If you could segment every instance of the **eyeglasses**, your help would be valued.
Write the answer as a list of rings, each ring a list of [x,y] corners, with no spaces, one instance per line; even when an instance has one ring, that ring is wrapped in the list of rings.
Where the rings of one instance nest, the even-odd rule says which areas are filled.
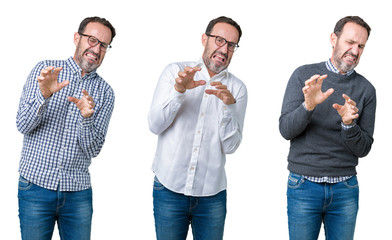
[[[237,50],[239,46],[238,44],[234,42],[230,42],[228,41],[224,38],[219,36],[209,34],[205,34],[209,37],[215,37],[215,42],[219,47],[223,47],[227,42],[228,46],[228,50],[232,52],[236,51]]]
[[[100,50],[104,52],[105,52],[109,51],[112,47],[111,45],[106,43],[102,42],[95,37],[93,36],[80,33],[77,33],[82,36],[88,37],[88,44],[92,47],[94,47],[100,44]]]

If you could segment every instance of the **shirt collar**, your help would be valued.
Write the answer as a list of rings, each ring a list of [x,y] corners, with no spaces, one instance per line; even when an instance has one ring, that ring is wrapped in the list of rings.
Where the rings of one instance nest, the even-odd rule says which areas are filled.
[[[196,62],[196,67],[201,67],[203,72],[204,70],[205,72],[205,73],[208,77],[209,75],[207,67],[204,62],[202,58],[201,57],[197,63]],[[213,77],[213,78],[222,77],[226,76],[228,73],[228,68],[225,69],[218,74]]]
[[[351,70],[346,73],[342,73],[344,74],[340,73],[340,72],[333,64],[331,60],[332,59],[328,59],[328,61],[326,61],[326,66],[328,70],[337,74],[348,76],[352,74],[354,71],[354,69]]]
[[[72,72],[78,74],[82,75],[81,74],[82,70],[80,67],[75,61],[73,57],[69,57],[67,60],[67,64],[71,69]],[[96,70],[93,71],[89,73],[86,73],[85,76],[94,76],[96,74]]]

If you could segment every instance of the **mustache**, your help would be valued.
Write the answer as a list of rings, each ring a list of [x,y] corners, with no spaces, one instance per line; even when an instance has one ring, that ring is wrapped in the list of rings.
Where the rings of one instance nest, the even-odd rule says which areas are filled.
[[[93,52],[91,49],[86,49],[83,54],[84,55],[88,52],[95,56],[96,57],[98,58],[96,59],[100,59],[100,54],[98,53]]]
[[[358,55],[354,54],[350,51],[347,51],[347,53],[346,51],[344,55],[350,55],[356,58],[357,59],[358,59]]]
[[[212,54],[211,56],[212,56],[218,53],[223,56],[227,59],[228,57],[227,53],[224,53],[219,50],[215,50]]]

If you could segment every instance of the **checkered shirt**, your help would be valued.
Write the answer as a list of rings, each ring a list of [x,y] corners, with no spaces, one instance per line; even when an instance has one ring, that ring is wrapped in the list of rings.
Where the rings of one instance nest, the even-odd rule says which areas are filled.
[[[91,163],[91,158],[96,157],[103,146],[114,105],[114,93],[111,87],[94,71],[81,77],[81,69],[74,61],[72,57],[65,60],[49,60],[38,63],[28,77],[23,89],[16,120],[18,130],[24,134],[23,147],[20,161],[19,172],[24,178],[37,185],[47,189],[65,191],[79,191],[91,187],[90,176],[88,168]],[[49,66],[59,67],[63,68],[58,77],[58,82],[69,80],[70,84],[47,99],[42,96],[37,79],[41,70]],[[66,99],[69,95],[80,99],[83,95],[81,89],[85,89],[95,101],[94,114],[88,118],[84,118],[75,104]]]

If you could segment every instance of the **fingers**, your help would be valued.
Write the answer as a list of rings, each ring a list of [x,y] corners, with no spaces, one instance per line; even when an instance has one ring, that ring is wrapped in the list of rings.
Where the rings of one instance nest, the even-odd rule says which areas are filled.
[[[311,78],[305,81],[305,86],[309,86],[315,82],[318,77],[319,79],[320,75],[313,75]]]
[[[321,76],[317,79],[317,84],[318,84],[322,85],[323,81],[323,80],[327,78],[327,75],[326,74]]]
[[[62,69],[62,67],[58,67],[54,69],[52,73],[55,77],[56,75],[56,79]]]
[[[206,81],[202,80],[198,81],[194,81],[194,77],[197,71],[199,71],[202,69],[199,67],[190,67],[186,66],[183,71],[178,71],[178,76],[175,80],[176,82],[174,86],[175,90],[181,93],[183,93],[188,89],[190,89],[206,84]]]
[[[325,92],[324,93],[325,100],[327,98],[332,94],[333,94],[334,90],[335,89],[331,88],[329,89]]]
[[[83,89],[82,91],[83,95],[83,99],[84,98],[87,100],[87,104],[91,106],[92,109],[95,105],[95,104],[92,97],[91,97],[87,91]]]
[[[220,82],[212,82],[211,85],[215,87],[215,91],[214,89],[209,89],[205,90],[206,95],[207,94],[214,95],[223,101],[223,103],[227,105],[234,104],[235,102],[235,100],[230,91],[228,90],[226,85],[224,85]]]
[[[71,102],[75,103],[75,104],[80,111],[82,116],[86,118],[91,116],[94,112],[95,103],[94,103],[93,99],[88,93],[86,90],[82,90],[83,95],[81,99],[69,96],[68,99]]]
[[[318,75],[314,75],[309,79],[305,81],[305,86],[310,86],[317,83],[317,84],[322,85],[323,81],[323,80],[327,78],[327,75],[326,74],[321,76],[317,74]]]
[[[224,104],[229,105],[235,103],[235,99],[234,98],[230,92],[230,91],[226,89],[227,90],[218,90],[208,89],[204,91],[207,94],[214,95],[218,98],[222,100]]]
[[[78,104],[78,103],[80,100],[74,97],[70,96],[66,99],[69,99],[67,100],[76,104]]]
[[[347,103],[353,106],[356,106],[356,102],[350,98],[350,97],[345,94],[342,95],[344,99],[345,99]]]
[[[359,110],[356,106],[356,102],[351,99],[350,97],[345,94],[342,95],[342,96],[345,100],[345,101],[344,105],[340,105],[336,103],[332,105],[333,108],[337,110],[338,114],[342,117],[342,122],[347,125],[348,125],[352,124],[353,120],[358,118],[359,116],[358,112]]]
[[[180,71],[178,74],[179,77],[184,78],[190,77],[193,78],[193,77],[196,72],[201,70],[201,68],[199,67],[190,67],[186,66],[184,69],[184,71]]]
[[[62,67],[58,67],[56,68],[52,66],[50,66],[46,68],[41,70],[41,76],[43,77],[52,76],[50,75],[55,75],[57,77],[59,73],[62,69]]]
[[[64,81],[60,83],[59,84],[59,90],[60,90],[68,85],[69,85],[70,82],[67,80],[65,81]]]
[[[194,86],[192,87],[202,86],[200,85],[205,85],[206,83],[206,81],[202,80],[198,80],[200,81],[193,81]]]
[[[331,106],[338,111],[340,111],[343,106],[336,103]]]

